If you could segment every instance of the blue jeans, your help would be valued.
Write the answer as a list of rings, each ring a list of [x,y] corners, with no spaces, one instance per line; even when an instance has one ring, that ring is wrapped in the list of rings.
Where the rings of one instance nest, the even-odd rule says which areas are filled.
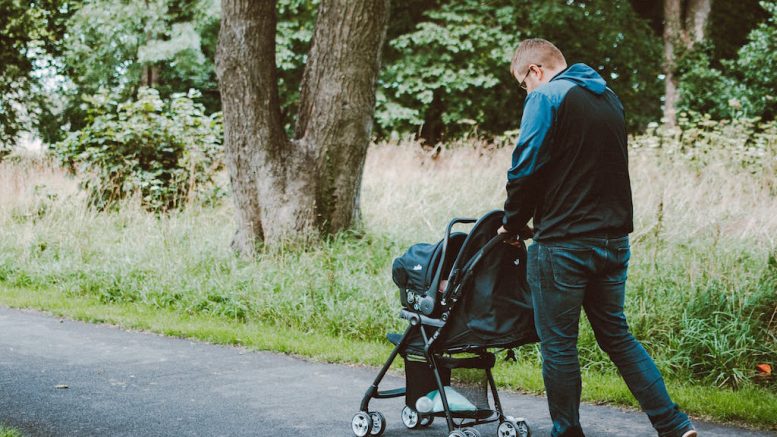
[[[669,397],[661,374],[643,347],[630,333],[624,312],[625,286],[630,255],[629,236],[615,237],[588,237],[560,242],[532,244],[528,250],[528,278],[532,293],[536,328],[541,341],[543,375],[553,427],[552,437],[584,436],[579,421],[579,408],[581,393],[581,379],[577,345],[580,311],[584,308],[599,345],[609,356],[618,369],[628,387],[661,436],[675,436],[691,425],[688,418]]]

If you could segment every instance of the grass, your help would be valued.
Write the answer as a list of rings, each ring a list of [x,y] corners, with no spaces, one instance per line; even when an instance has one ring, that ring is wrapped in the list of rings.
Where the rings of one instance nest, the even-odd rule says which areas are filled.
[[[26,158],[0,165],[0,303],[11,306],[37,308],[84,320],[119,324],[126,327],[295,354],[325,361],[379,365],[389,350],[381,339],[386,331],[401,329],[396,290],[390,279],[391,260],[416,241],[436,241],[451,216],[477,216],[503,203],[503,173],[511,151],[485,143],[472,142],[431,156],[412,144],[385,144],[372,147],[367,160],[362,192],[364,233],[338,235],[307,252],[284,247],[263,251],[253,260],[238,259],[228,248],[233,231],[231,206],[195,207],[163,216],[148,214],[130,199],[116,212],[97,212],[87,207],[76,181],[42,158]],[[658,152],[648,145],[654,138],[638,138],[631,162],[636,227],[627,296],[627,312],[633,332],[646,346],[670,383],[670,390],[682,407],[695,415],[777,429],[777,382],[757,376],[755,366],[759,363],[777,364],[777,175],[771,165],[777,153],[760,158],[770,165],[744,167],[724,151],[708,155],[704,163]],[[586,400],[633,406],[633,401],[607,358],[599,351],[587,322],[582,324],[580,344]],[[504,385],[534,393],[542,391],[536,348],[526,347],[520,350],[518,364],[499,367],[498,379]]]
[[[0,425],[0,437],[23,437],[23,434],[19,431],[13,428],[5,427],[7,426]]]

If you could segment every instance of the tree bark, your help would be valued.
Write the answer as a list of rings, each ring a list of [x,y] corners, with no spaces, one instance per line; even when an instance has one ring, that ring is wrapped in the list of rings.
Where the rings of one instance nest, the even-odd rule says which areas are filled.
[[[691,45],[701,42],[704,40],[706,33],[706,29],[712,6],[712,0],[689,0],[687,4],[687,8],[685,17],[686,21],[685,28],[688,34],[688,39]]]
[[[275,117],[273,109],[278,106],[276,81],[274,40],[276,23],[275,2],[230,0],[222,2],[222,16],[216,58],[217,70],[223,107],[225,159],[230,177],[236,218],[237,230],[232,243],[233,248],[246,255],[253,254],[256,241],[264,237],[262,225],[257,171],[253,166],[263,148],[283,140],[279,116]]]
[[[665,91],[664,112],[664,121],[668,127],[674,127],[676,123],[677,81],[674,74],[675,67],[675,45],[680,41],[682,34],[682,24],[681,17],[682,13],[681,0],[664,0],[664,30],[663,34],[664,46]]]
[[[148,64],[143,67],[142,71],[141,84],[148,87],[155,87],[159,82],[159,66],[152,64]]]
[[[156,86],[158,82],[159,72],[159,67],[151,63],[147,63],[143,66],[141,74],[141,83],[143,86],[152,87],[152,88]],[[147,43],[156,37],[150,31],[146,31],[145,36],[146,38],[145,43]],[[148,9],[150,7],[149,0],[144,0],[145,7]],[[150,23],[146,23],[147,29]]]
[[[676,106],[678,98],[677,88],[678,80],[675,73],[676,65],[676,60],[678,49],[691,49],[695,44],[704,40],[706,29],[712,6],[712,0],[664,0],[664,30],[663,34],[664,48],[665,89],[664,118],[667,127],[676,127]]]
[[[274,1],[224,0],[217,58],[217,67],[224,114],[226,159],[232,185],[238,229],[232,247],[250,256],[259,240],[274,246],[290,238],[308,240],[349,227],[359,217],[358,202],[360,184],[371,128],[375,102],[374,91],[388,18],[388,0],[323,0],[319,8],[316,28],[303,79],[295,140],[290,140],[283,131],[278,94],[275,55],[276,14]]]
[[[442,118],[445,109],[442,96],[444,92],[442,89],[438,89],[433,92],[433,98],[431,103],[425,114],[424,122],[420,129],[417,139],[421,141],[423,148],[432,149],[442,140],[444,125]]]
[[[375,85],[379,71],[382,48],[388,23],[389,0],[323,0],[319,8],[315,32],[301,86],[300,107],[296,129],[296,136],[300,145],[309,151],[316,164],[317,181],[316,188],[316,223],[319,230],[325,233],[333,233],[350,227],[360,216],[358,201],[364,163],[371,133],[375,102]]]

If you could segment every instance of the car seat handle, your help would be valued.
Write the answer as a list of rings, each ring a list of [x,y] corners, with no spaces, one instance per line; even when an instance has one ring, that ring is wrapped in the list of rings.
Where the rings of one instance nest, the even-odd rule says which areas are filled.
[[[442,272],[446,258],[447,249],[453,227],[457,224],[477,223],[477,219],[473,218],[468,218],[456,217],[451,220],[446,227],[439,267],[438,267],[431,284],[430,288],[426,293],[426,297],[422,301],[420,307],[422,314],[429,315],[434,312],[439,291],[439,285],[441,278]]]

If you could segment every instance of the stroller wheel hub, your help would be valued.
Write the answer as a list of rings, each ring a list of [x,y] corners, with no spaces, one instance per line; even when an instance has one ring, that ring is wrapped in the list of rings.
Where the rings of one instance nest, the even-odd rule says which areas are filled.
[[[418,414],[416,410],[406,406],[402,409],[401,416],[404,425],[409,429],[414,429],[419,426]]]
[[[363,437],[367,436],[372,428],[372,419],[367,413],[363,412],[358,412],[353,416],[352,421],[352,430],[355,436],[359,437]]]
[[[531,433],[530,429],[524,418],[514,419],[510,416],[508,419],[500,424],[497,429],[497,437],[530,437]]]
[[[474,428],[468,427],[462,429],[463,433],[468,437],[481,437],[481,433],[476,429]]]
[[[374,436],[381,436],[385,431],[387,427],[386,420],[382,413],[378,412],[370,412],[369,415],[371,419],[372,424],[369,435]]]

